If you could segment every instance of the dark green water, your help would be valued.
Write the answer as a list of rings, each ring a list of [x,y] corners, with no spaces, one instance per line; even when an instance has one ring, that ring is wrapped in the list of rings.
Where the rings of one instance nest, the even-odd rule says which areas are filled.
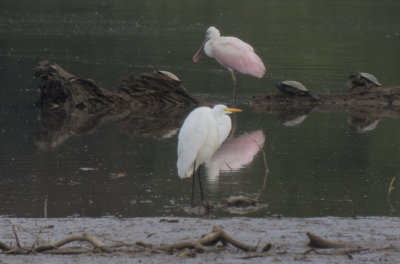
[[[117,122],[106,123],[87,133],[70,135],[56,146],[44,149],[39,147],[38,136],[41,132],[41,118],[34,104],[37,98],[38,80],[33,78],[33,69],[39,61],[46,59],[57,63],[73,74],[92,79],[105,88],[115,88],[120,78],[131,72],[148,72],[160,69],[175,73],[192,94],[210,100],[231,102],[232,84],[229,73],[213,60],[207,58],[193,64],[192,57],[202,43],[206,28],[211,25],[218,27],[223,35],[234,35],[250,43],[266,64],[267,73],[262,80],[238,74],[240,105],[245,111],[236,115],[237,129],[234,135],[239,136],[246,132],[261,131],[265,136],[264,148],[269,169],[267,187],[260,198],[269,204],[268,209],[248,215],[258,217],[273,215],[296,216],[321,216],[390,215],[391,211],[385,197],[392,177],[398,177],[391,198],[394,209],[400,208],[400,119],[382,118],[373,130],[359,134],[348,127],[348,114],[313,112],[298,126],[284,126],[276,114],[255,112],[247,103],[253,94],[275,92],[275,83],[290,79],[300,81],[312,91],[323,93],[344,91],[348,75],[358,71],[371,72],[385,85],[400,85],[400,1],[197,1],[27,1],[0,1],[0,215],[27,217],[43,217],[43,205],[47,196],[49,217],[114,215],[126,217],[141,216],[186,215],[182,208],[189,205],[190,181],[178,179],[176,168],[177,135],[172,133],[167,137],[143,136],[137,131],[123,131]],[[256,196],[261,191],[265,168],[262,154],[258,153],[243,169],[223,172],[206,179],[206,195],[214,204],[224,197],[239,195]],[[217,211],[217,216],[231,216],[227,212]],[[122,172],[126,173],[125,177],[115,177]],[[400,216],[398,210],[391,214]]]

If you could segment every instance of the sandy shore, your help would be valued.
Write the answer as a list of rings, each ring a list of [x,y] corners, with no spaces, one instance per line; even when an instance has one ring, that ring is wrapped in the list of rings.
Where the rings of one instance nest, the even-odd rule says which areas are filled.
[[[219,246],[209,246],[204,253],[194,252],[188,256],[181,257],[177,251],[171,254],[147,251],[139,252],[127,252],[68,255],[31,254],[27,255],[1,255],[0,263],[262,263],[276,262],[287,263],[293,262],[301,263],[397,263],[400,259],[400,218],[382,217],[348,218],[324,217],[322,218],[237,218],[221,219],[187,218],[132,218],[128,219],[108,218],[70,218],[48,219],[0,218],[0,232],[1,242],[8,244],[16,245],[16,239],[11,226],[15,224],[21,247],[29,247],[42,238],[47,241],[54,242],[73,234],[80,234],[86,232],[98,238],[106,244],[111,245],[119,241],[132,244],[139,242],[150,243],[156,246],[199,239],[203,235],[211,231],[213,225],[219,225],[229,234],[236,239],[249,245],[258,245],[258,251],[252,253],[244,252],[233,247],[229,246],[223,249]],[[351,246],[340,249],[318,249],[310,252],[309,241],[306,232],[312,232],[326,239],[344,242]],[[270,242],[272,246],[269,251],[261,254],[260,249]],[[92,247],[85,242],[87,248]]]

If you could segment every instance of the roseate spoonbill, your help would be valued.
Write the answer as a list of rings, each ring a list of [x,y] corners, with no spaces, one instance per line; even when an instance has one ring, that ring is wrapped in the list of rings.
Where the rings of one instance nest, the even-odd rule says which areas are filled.
[[[201,195],[201,200],[203,203],[204,197],[201,182],[199,166],[211,158],[214,153],[225,139],[226,139],[231,129],[231,118],[226,115],[235,112],[241,112],[242,110],[234,108],[229,108],[224,105],[215,105],[212,109],[209,107],[200,107],[193,110],[185,120],[180,130],[178,137],[178,146],[177,150],[178,154],[178,159],[177,164],[178,174],[180,178],[188,178],[192,176],[192,194],[191,201],[193,206],[194,196],[195,172],[197,171]]]
[[[234,72],[234,70],[244,74],[248,74],[260,78],[265,74],[266,70],[263,62],[256,54],[250,45],[235,37],[221,37],[218,29],[211,25],[206,32],[206,37],[200,49],[193,57],[193,61],[196,62],[200,59],[203,49],[207,56],[214,58],[223,66],[229,70],[232,76],[233,81],[236,82],[236,78]]]

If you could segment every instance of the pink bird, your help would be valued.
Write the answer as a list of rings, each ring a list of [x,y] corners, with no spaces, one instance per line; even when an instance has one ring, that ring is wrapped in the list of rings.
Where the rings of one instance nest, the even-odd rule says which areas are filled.
[[[219,30],[212,26],[207,29],[205,41],[197,53],[193,56],[193,61],[196,62],[200,59],[203,49],[207,56],[214,58],[224,67],[226,67],[231,73],[233,81],[236,81],[234,70],[244,74],[248,74],[260,78],[265,74],[266,70],[263,62],[256,54],[250,45],[235,37],[221,37]]]

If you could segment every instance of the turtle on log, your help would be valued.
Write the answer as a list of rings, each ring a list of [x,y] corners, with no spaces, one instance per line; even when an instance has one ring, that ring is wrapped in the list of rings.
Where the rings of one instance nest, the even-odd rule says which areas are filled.
[[[277,83],[277,88],[284,94],[290,96],[308,97],[309,98],[313,100],[318,101],[320,100],[318,96],[311,93],[304,85],[297,81],[292,81],[288,80],[290,81],[284,81],[278,84]]]
[[[357,87],[365,87],[369,88],[378,86],[382,86],[381,85],[377,79],[376,77],[369,73],[362,72],[358,72],[349,76],[349,79],[347,83],[347,87],[350,89],[353,89]]]

